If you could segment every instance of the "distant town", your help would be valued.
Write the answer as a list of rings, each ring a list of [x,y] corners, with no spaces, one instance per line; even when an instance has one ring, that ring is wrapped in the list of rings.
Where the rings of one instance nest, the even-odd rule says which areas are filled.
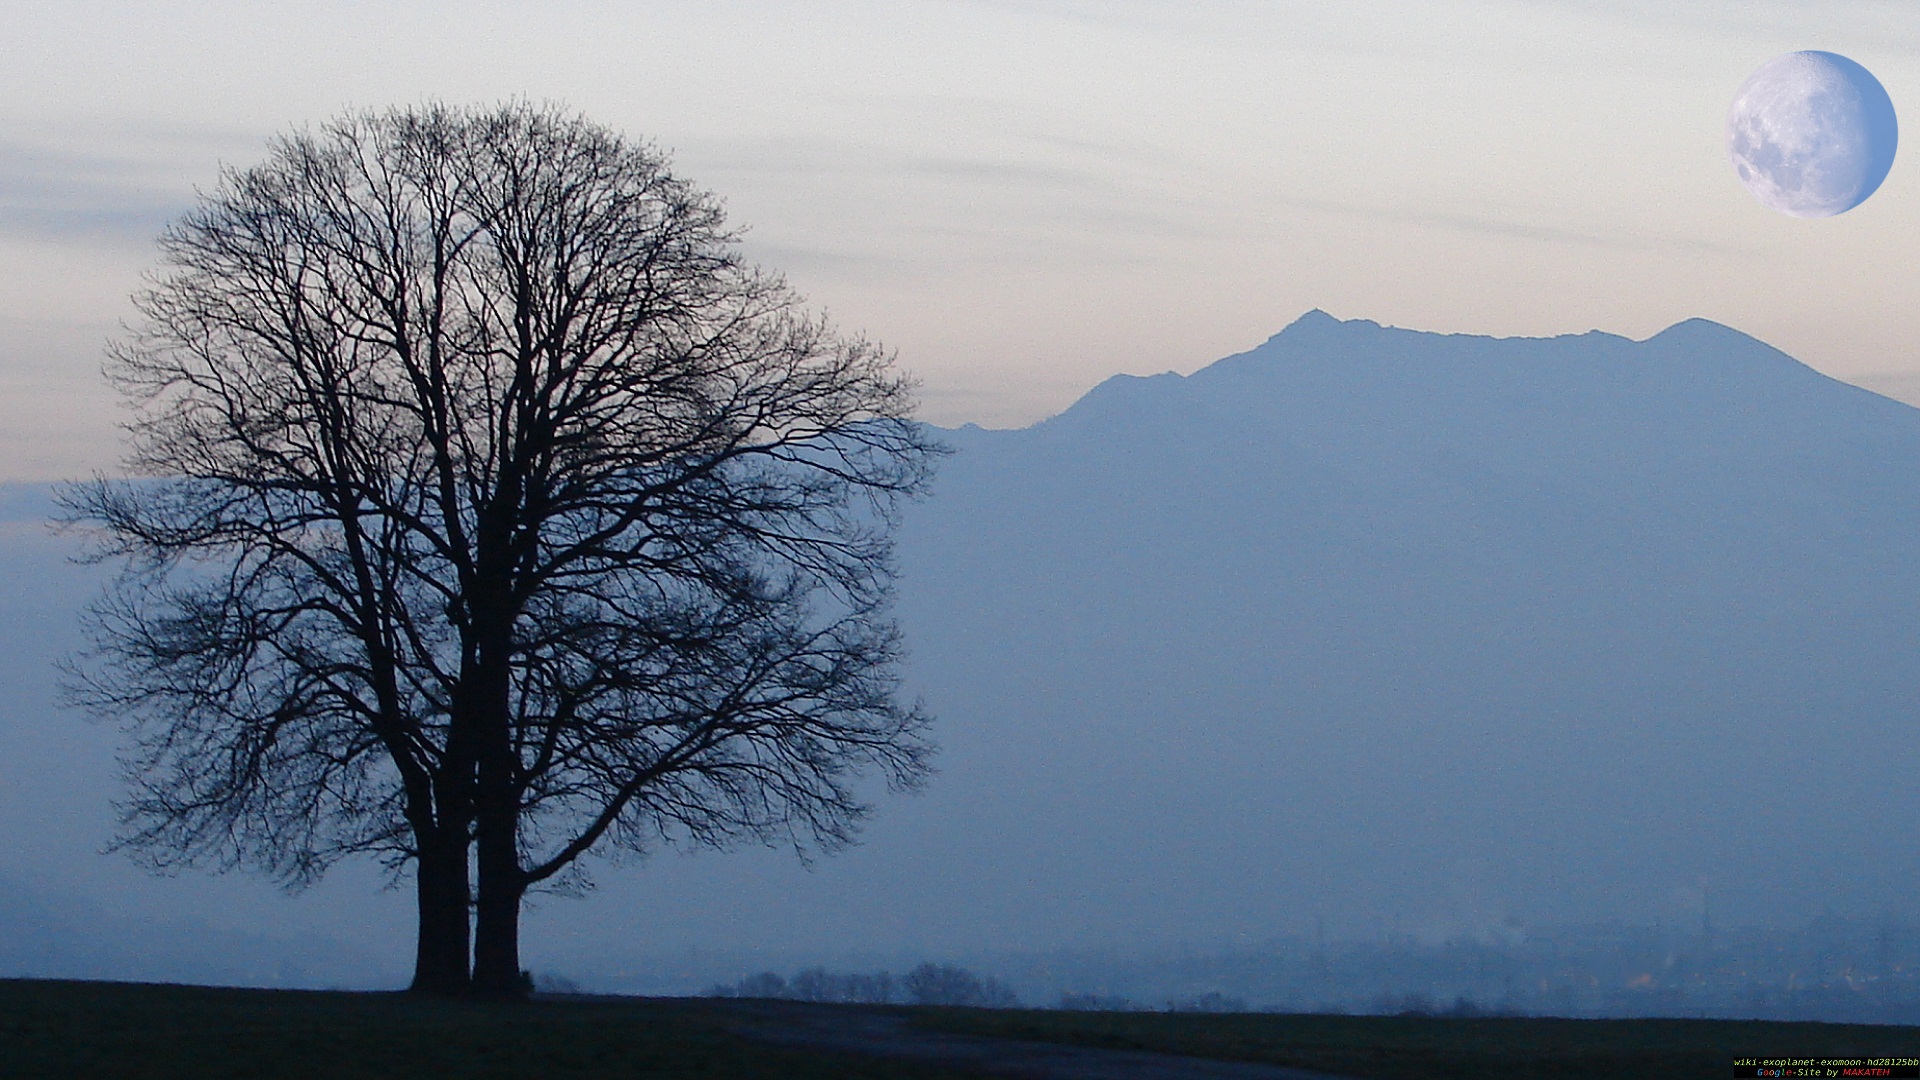
[[[1435,943],[1396,933],[1377,941],[1318,942],[1309,937],[1282,938],[1256,946],[1133,955],[1100,950],[989,954],[966,958],[963,965],[923,964],[898,978],[885,970],[840,974],[815,965],[790,974],[761,972],[705,988],[709,996],[773,997],[806,1000],[1203,1012],[1308,1012],[1387,1015],[1731,1018],[1895,1024],[1920,1024],[1920,925],[1891,918],[1875,920],[1828,917],[1791,929],[1714,926],[1709,918],[1686,928],[1603,923],[1532,928],[1509,924],[1479,935]],[[612,975],[598,982],[547,976],[546,990],[667,991],[652,981],[672,965],[658,965],[630,983]]]

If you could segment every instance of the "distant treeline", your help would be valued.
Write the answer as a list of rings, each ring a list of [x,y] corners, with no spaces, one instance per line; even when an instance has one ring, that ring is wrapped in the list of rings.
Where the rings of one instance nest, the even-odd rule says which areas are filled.
[[[706,989],[702,996],[724,998],[759,998],[831,1003],[940,1005],[1011,1009],[1022,1005],[1016,993],[1004,982],[955,965],[926,962],[898,978],[887,970],[871,973],[835,973],[818,966],[801,970],[789,979],[771,971],[750,975],[730,984],[717,984]],[[1147,1008],[1127,998],[1090,993],[1062,992],[1054,1008],[1072,1011],[1140,1011]],[[1250,1011],[1246,1000],[1212,992],[1163,1003],[1166,1011],[1183,1012],[1230,1013]]]
[[[1791,929],[1713,926],[1651,927],[1606,923],[1526,927],[1513,922],[1475,936],[1433,942],[1397,934],[1371,942],[1279,937],[1255,946],[1164,954],[1086,949],[1004,954],[974,959],[992,978],[949,964],[923,964],[907,974],[837,974],[816,966],[788,978],[768,972],[707,989],[706,994],[831,1002],[1016,1006],[1022,994],[1031,1007],[1097,1011],[1264,1012],[1438,1016],[1678,1017],[1920,1025],[1920,925],[1886,914],[1872,919],[1827,916]],[[712,976],[710,967],[675,987],[600,980],[599,985],[629,993],[685,993]],[[573,984],[549,976],[539,984],[547,992],[567,991]]]
[[[749,975],[730,985],[720,984],[708,988],[703,996],[729,998],[772,998],[815,1002],[965,1006],[991,1008],[1013,1008],[1021,1004],[1011,988],[995,978],[980,976],[962,967],[926,962],[898,978],[889,972],[839,974],[817,967],[802,970],[789,979],[772,972]]]

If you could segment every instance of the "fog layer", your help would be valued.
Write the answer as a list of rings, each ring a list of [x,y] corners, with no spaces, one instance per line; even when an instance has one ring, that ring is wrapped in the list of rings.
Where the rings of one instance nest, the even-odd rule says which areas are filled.
[[[541,968],[629,975],[649,966],[702,982],[814,958],[943,956],[1061,948],[1169,949],[1311,933],[1332,938],[1514,936],[1530,926],[1600,918],[1647,924],[1793,923],[1821,913],[1879,916],[1920,891],[1920,807],[1904,796],[1920,760],[1913,719],[1920,685],[1920,411],[1831,380],[1741,333],[1693,320],[1641,343],[1609,335],[1504,340],[1408,332],[1311,313],[1259,348],[1184,377],[1113,378],[1054,419],[1020,431],[957,430],[933,498],[908,509],[899,597],[913,689],[939,718],[940,773],[920,797],[877,796],[864,845],[805,868],[784,851],[674,854],[596,871],[602,887],[582,900],[544,899],[528,919],[526,953]],[[37,489],[15,488],[4,534],[0,821],[17,840],[0,861],[18,901],[0,905],[0,972],[152,975],[180,950],[236,959],[223,980],[377,983],[403,978],[409,901],[362,868],[294,900],[246,878],[147,880],[118,857],[96,854],[111,832],[111,732],[55,709],[48,662],[75,641],[71,613],[99,575],[61,562],[75,542],[40,530]]]

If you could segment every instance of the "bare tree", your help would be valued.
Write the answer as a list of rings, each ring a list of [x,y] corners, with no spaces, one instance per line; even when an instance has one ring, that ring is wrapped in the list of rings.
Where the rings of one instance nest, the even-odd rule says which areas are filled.
[[[915,1004],[1000,1008],[1012,1008],[1018,1005],[1018,998],[1011,989],[995,978],[978,976],[966,969],[953,965],[924,962],[908,973],[902,981],[908,998]]]
[[[853,783],[864,770],[910,788],[926,774],[926,716],[897,701],[897,635],[887,616],[895,506],[924,488],[935,447],[910,419],[910,395],[883,352],[804,314],[783,282],[744,263],[716,200],[671,175],[659,153],[554,109],[515,105],[484,112],[435,107],[359,115],[276,142],[266,164],[233,173],[163,237],[164,264],[138,302],[144,321],[109,367],[134,410],[129,482],[97,480],[66,495],[74,519],[101,527],[101,556],[128,559],[120,584],[94,608],[95,650],[79,667],[78,697],[134,726],[125,843],[161,863],[212,861],[259,867],[299,885],[347,854],[372,852],[416,873],[421,923],[416,988],[511,993],[519,986],[518,913],[527,889],[580,880],[582,855],[611,848],[643,853],[659,842],[782,841],[803,850],[845,843],[867,809]]]

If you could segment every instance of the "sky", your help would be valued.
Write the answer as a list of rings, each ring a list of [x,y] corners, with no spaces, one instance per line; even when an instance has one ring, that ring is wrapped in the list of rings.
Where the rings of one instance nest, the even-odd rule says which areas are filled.
[[[1826,373],[1901,395],[1920,391],[1920,306],[1903,302],[1920,238],[1920,196],[1903,160],[1868,203],[1834,220],[1794,220],[1764,209],[1741,189],[1725,158],[1724,111],[1743,78],[1767,58],[1801,48],[1842,52],[1876,73],[1900,109],[1920,90],[1920,7],[1891,0],[1664,4],[1637,0],[1245,2],[824,2],[119,4],[10,2],[0,65],[0,480],[49,480],[115,468],[117,405],[98,375],[103,347],[126,318],[158,231],[231,167],[260,161],[270,137],[356,109],[422,102],[554,101],[670,151],[679,173],[724,197],[754,259],[781,272],[844,328],[884,342],[922,383],[923,417],[944,425],[1022,426],[1057,412],[1108,374],[1190,370],[1258,343],[1310,308],[1419,330],[1545,336],[1599,328],[1641,339],[1687,317],[1712,318],[1762,338]]]
[[[1901,109],[1920,100],[1920,5],[1896,0],[1660,4],[1633,0],[1342,0],[1336,3],[988,2],[250,3],[15,3],[0,34],[0,481],[60,479],[117,467],[117,410],[98,368],[154,255],[153,238],[229,168],[259,162],[271,137],[357,109],[426,102],[554,101],[671,152],[678,172],[724,197],[754,259],[782,273],[845,328],[884,342],[922,382],[923,416],[942,425],[1022,426],[1058,412],[1110,374],[1193,370],[1256,345],[1310,309],[1428,331],[1541,336],[1602,329],[1640,339],[1694,316],[1749,332],[1828,374],[1920,400],[1920,306],[1906,301],[1920,244],[1920,195],[1904,158],[1868,203],[1835,219],[1795,220],[1764,209],[1743,190],[1725,158],[1724,112],[1743,79],[1764,60],[1799,48],[1841,52],[1869,68]],[[74,895],[113,896],[126,911],[202,911],[215,926],[263,936],[262,955],[284,955],[274,934],[354,942],[386,963],[407,949],[406,894],[377,892],[377,870],[347,866],[317,892],[287,901],[267,883],[235,876],[154,879],[121,858],[77,859],[75,839],[112,831],[99,787],[72,783],[46,802],[48,783],[0,786],[0,821],[68,820],[65,830],[18,829],[0,878],[0,905],[44,887],[38,910],[60,914]],[[74,644],[71,628],[43,634],[97,586],[41,531],[35,512],[0,529],[24,554],[0,563],[0,596],[18,645],[0,650],[0,697],[19,715],[53,715],[47,664]],[[98,729],[67,722],[19,725],[7,755],[15,776],[110,776],[111,745]],[[625,902],[600,901],[633,922],[746,927],[753,915],[636,875]],[[780,852],[711,861],[713,879],[746,883],[792,861]],[[822,909],[859,885],[858,865],[813,894]],[[550,935],[587,917],[536,913]]]

